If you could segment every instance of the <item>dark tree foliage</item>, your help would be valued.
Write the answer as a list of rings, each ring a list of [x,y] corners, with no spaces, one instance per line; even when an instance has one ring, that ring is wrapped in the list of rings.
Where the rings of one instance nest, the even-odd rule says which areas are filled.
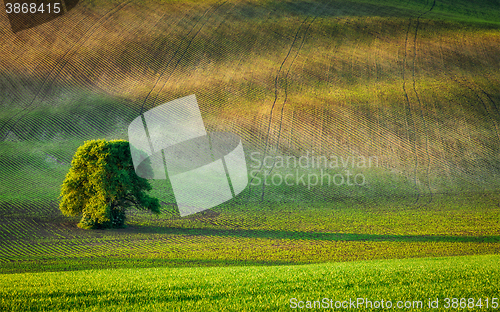
[[[151,190],[151,186],[147,180],[136,175],[133,166],[129,143],[123,140],[91,140],[79,147],[73,158],[70,169],[61,187],[60,202],[60,209],[64,215],[71,216],[83,215],[78,226],[85,229],[102,228],[116,228],[123,227],[125,222],[125,210],[130,207],[160,213],[160,207],[158,199],[150,197],[146,192]]]

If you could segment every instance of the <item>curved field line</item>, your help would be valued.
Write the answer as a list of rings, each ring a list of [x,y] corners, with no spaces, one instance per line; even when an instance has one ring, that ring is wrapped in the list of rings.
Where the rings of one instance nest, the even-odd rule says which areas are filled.
[[[420,14],[417,18],[417,22],[415,30],[414,40],[413,45],[413,53],[414,51],[412,69],[413,89],[416,98],[420,108],[420,114],[421,120],[423,124],[424,129],[423,129],[426,136],[425,143],[425,147],[427,159],[427,165],[426,172],[428,188],[429,193],[430,197],[427,203],[428,204],[432,203],[433,196],[430,184],[430,178],[429,174],[430,168],[430,156],[428,144],[429,138],[428,132],[428,128],[427,124],[423,115],[422,104],[418,93],[416,89],[415,69],[417,54],[417,39],[419,26],[420,22],[420,18],[424,15],[432,11],[437,1],[434,0],[432,5],[430,9]],[[415,205],[418,203],[420,196],[420,191],[414,204]],[[415,169],[417,171],[417,163]]]
[[[471,91],[479,101],[482,105],[491,122],[494,126],[496,135],[499,142],[500,144],[500,134],[497,123],[490,113],[490,112],[486,104],[480,96],[479,96],[477,91],[473,89],[470,85],[472,83],[468,82],[464,77],[463,80],[465,81],[461,82],[456,78],[452,78],[454,81],[460,84]],[[476,87],[480,88],[476,85]],[[484,92],[482,89],[480,90]],[[495,108],[496,110],[496,105]]]
[[[413,205],[417,204],[421,196],[421,192],[417,185],[417,177],[419,161],[418,157],[417,148],[417,132],[414,118],[413,118],[411,101],[409,99],[408,93],[406,89],[406,78],[405,73],[406,69],[408,44],[408,37],[410,30],[412,22],[412,17],[410,17],[408,26],[406,31],[405,42],[405,52],[403,58],[403,67],[402,74],[403,84],[402,86],[406,103],[407,118],[406,121],[408,129],[410,129],[410,125],[408,123],[408,119],[410,120],[412,131],[408,130],[408,140],[411,142],[413,140],[413,153],[415,157],[414,170],[414,187],[417,191],[417,195],[415,201]],[[431,11],[435,4],[435,0],[430,10],[421,13],[417,18],[417,22],[415,30],[414,43],[414,53],[412,73],[413,83],[415,93],[417,97],[419,104],[420,102],[415,87],[415,68],[416,46],[416,41],[419,24],[419,19],[425,14]],[[413,138],[412,138],[411,134],[413,134]]]
[[[43,66],[43,67],[41,66],[47,63],[42,61],[37,64],[36,65],[33,70],[32,72],[34,73],[43,72],[41,73],[50,71],[53,69],[47,70],[43,70],[46,69],[51,66]],[[92,17],[87,15],[86,17],[84,14],[83,18],[79,19],[78,22],[74,23],[76,28],[80,26],[78,25],[92,19]],[[56,65],[57,67],[57,63],[61,60],[57,60],[55,67]],[[71,35],[71,32],[68,32],[68,36]],[[84,32],[84,34],[82,36],[86,34]],[[41,70],[38,69],[41,68]]]
[[[405,117],[406,125],[408,130],[407,132],[407,136],[409,144],[411,144],[412,139],[409,121],[411,122],[411,127],[413,130],[413,143],[412,152],[415,157],[414,172],[414,186],[418,192],[417,201],[420,195],[420,192],[417,187],[416,174],[418,166],[418,156],[416,152],[416,131],[411,109],[411,103],[409,99],[408,93],[406,89],[406,75],[405,77],[407,59],[408,45],[408,37],[412,22],[412,17],[410,17],[408,26],[406,32],[404,50],[402,76],[403,84],[402,86],[404,94],[405,99],[406,119]]]
[[[51,75],[55,72],[55,76],[48,85],[49,89],[51,87],[72,56],[78,51],[81,47],[94,33],[97,29],[113,15],[122,9],[129,4],[131,0],[118,5],[102,17],[95,23],[91,26],[88,29],[72,47],[66,51],[66,53],[59,59],[55,65],[51,70],[46,76],[40,87],[35,95],[31,101],[24,109],[17,113],[8,120],[5,123],[0,129],[0,134],[14,117],[19,114],[25,112],[24,114],[17,119],[11,127],[11,128],[15,126],[20,120],[30,112],[29,108],[32,107],[35,101],[38,97],[45,85]],[[7,134],[5,134],[0,140],[0,141],[4,141]],[[46,96],[43,96],[40,101],[44,100]]]
[[[58,66],[60,64],[62,64],[55,76],[50,83],[49,87],[53,84],[55,80],[58,76],[69,60],[66,59],[67,56],[71,57],[95,31],[98,28],[96,24],[93,24],[78,40],[71,48],[67,50],[65,54],[59,59],[55,65],[46,76],[42,84],[33,98],[29,104],[19,112],[14,115],[0,128],[0,133],[11,120],[19,114],[31,107],[43,88],[48,79],[54,71]],[[110,18],[109,17],[120,10],[129,3],[122,3],[109,12],[100,19],[100,21],[104,19],[103,23]],[[19,118],[10,128],[13,129],[20,120],[31,111],[27,111],[24,115]],[[77,46],[78,42],[82,40],[84,37],[88,37],[83,40],[79,46]],[[2,141],[6,138],[4,136],[0,141]],[[89,35],[89,29],[93,29],[92,30]],[[44,96],[41,101],[46,97]]]
[[[288,82],[288,77],[291,69],[303,46],[306,37],[311,25],[312,25],[317,17],[314,17],[312,21],[310,22],[305,31],[300,45],[294,57],[289,66],[286,74],[284,79],[285,81],[285,85],[284,92],[285,94],[280,113],[280,119],[279,123],[280,125],[278,131],[278,136],[276,146],[276,148],[278,148],[281,135],[282,126],[284,111],[285,106],[287,101],[287,97],[288,93],[287,94]]]
[[[79,67],[105,67],[107,63],[112,63],[114,59],[110,60],[111,56],[106,57],[100,57],[97,59],[87,58],[80,61]],[[99,84],[93,81],[86,76],[88,75],[78,75],[69,83],[74,82],[75,85],[84,85],[86,84],[92,86],[93,90],[98,90],[105,94],[109,93],[109,87],[105,90],[99,86]],[[126,41],[143,29],[136,25],[131,27],[130,31],[126,28],[123,30],[127,35],[120,40],[112,42],[107,46],[109,50],[115,50],[122,42]],[[164,13],[159,17],[157,19],[155,23],[152,27],[148,27],[148,31],[142,34],[145,36],[145,34],[150,34],[155,28],[162,20],[167,13],[165,10]],[[126,74],[120,71],[118,71],[113,77],[113,81],[117,78],[127,78]],[[149,55],[144,56],[141,60],[150,60],[155,58]],[[132,66],[136,64],[135,60],[134,58],[130,65]],[[103,82],[109,81],[109,77],[105,80],[99,80]],[[116,91],[116,87],[111,90]],[[78,81],[83,83],[78,84]],[[72,64],[68,64],[72,66]],[[154,43],[155,41],[151,42]]]
[[[483,93],[488,99],[490,101],[494,111],[496,112],[499,117],[500,115],[500,111],[497,106],[496,103],[487,92],[482,89],[477,83],[469,82],[466,78],[462,78],[470,85],[473,85]],[[488,113],[489,118],[495,126],[495,130],[497,135],[497,139],[498,139],[500,144],[500,133],[497,121],[493,118],[492,114],[489,113],[486,103],[484,103],[477,93],[474,91],[475,92],[477,97],[479,98],[485,109]],[[467,85],[467,86],[472,92],[472,88]]]
[[[450,79],[463,87],[467,88],[472,94],[476,96],[483,105],[483,109],[484,108],[486,113],[489,117],[490,119],[492,118],[484,102],[479,96],[476,91],[469,86],[467,81],[463,78],[466,81],[461,81],[455,77],[449,74],[447,75]],[[478,187],[480,186],[479,182],[476,181],[476,179],[470,179],[469,174],[469,172],[463,168],[460,167],[456,169],[463,173],[463,174],[456,177],[465,183],[475,185],[473,186]],[[497,135],[498,137],[498,133],[497,131]],[[492,122],[494,122],[493,119]]]
[[[158,98],[164,88],[169,80],[172,76],[177,68],[180,62],[181,62],[189,48],[197,36],[206,24],[217,11],[228,2],[226,1],[225,1],[216,7],[209,18],[207,18],[200,28],[188,43],[188,44],[182,55],[179,58],[176,63],[174,67],[167,78],[164,82],[162,86],[157,93],[152,105],[153,106],[155,105]],[[216,29],[225,23],[225,18],[217,27]]]
[[[131,24],[130,28],[123,28],[123,32],[128,34],[119,40],[110,42],[110,44],[106,45],[107,49],[110,50],[115,51],[123,42],[132,41],[131,37],[135,35],[143,29],[141,27],[133,26]],[[109,63],[113,63],[114,59],[110,59],[113,57],[111,54],[106,57],[101,56],[97,59],[84,59],[80,61],[79,65],[84,68],[88,66],[99,67],[105,67]],[[74,81],[76,85],[85,85],[85,83],[77,84],[78,80],[85,82],[95,90],[96,89],[104,93],[105,94],[109,92],[109,84],[107,90],[100,87],[97,81],[92,81],[85,75],[80,75],[75,77]],[[168,12],[164,11],[152,27],[148,27],[148,31],[143,33],[144,36],[149,33],[161,22],[163,18]],[[121,78],[127,78],[126,74],[120,71],[113,75],[113,80]],[[114,88],[113,91],[117,91]],[[149,59],[145,57],[144,59]]]
[[[145,98],[141,107],[140,114],[142,114],[146,103],[151,94],[158,84],[163,77],[169,66],[181,49],[185,42],[187,43],[187,45],[182,53],[177,60],[173,68],[163,84],[157,93],[152,105],[154,106],[159,95],[165,86],[166,84],[177,68],[178,65],[183,58],[189,48],[196,37],[203,28],[208,21],[227,1],[225,1],[217,6],[213,6],[207,9],[200,18],[192,27],[186,36],[187,37],[196,27],[199,23],[207,14],[211,9],[215,8],[210,16],[206,18],[204,22],[194,35],[189,39],[185,39],[189,41],[183,41],[179,44],[177,49],[164,68],[163,72],[162,72],[149,92]]]
[[[173,56],[169,60],[162,72],[155,82],[153,86],[148,93],[145,98],[141,106],[139,113],[139,115],[142,115],[144,108],[145,104],[153,90],[155,89],[161,78],[164,74],[166,70],[166,69],[170,64],[173,59],[177,54],[181,47],[183,42],[181,42],[178,46],[176,51],[175,51]],[[205,16],[210,9],[209,7],[203,14],[196,22],[185,36],[186,38],[191,33],[198,24],[201,19]]]
[[[317,19],[318,15],[316,14],[312,20],[308,25],[302,36],[302,39],[297,51],[288,68],[284,78],[285,83],[284,92],[285,93],[284,98],[281,109],[278,133],[276,145],[276,150],[278,150],[282,131],[284,110],[287,100],[288,77],[292,67],[302,48],[310,28],[313,23]],[[273,112],[278,96],[278,82],[281,71],[291,52],[297,39],[301,29],[304,24],[309,17],[308,15],[303,21],[299,27],[295,35],[291,46],[279,69],[277,74],[275,78],[275,98],[271,108],[269,119],[267,134],[264,150],[264,154],[263,157],[265,157],[267,152],[272,120]],[[265,193],[265,182],[262,185],[261,201],[265,200],[264,199]],[[275,166],[275,162],[273,162],[273,165],[268,173],[271,173]],[[261,171],[264,164],[264,162],[262,162],[259,172]],[[322,8],[322,11],[328,4],[327,2]],[[319,5],[313,10],[317,11]],[[253,182],[253,176],[251,180],[249,183]]]
[[[498,115],[500,116],[500,110],[497,105],[495,101],[492,98],[490,94],[485,91],[477,84],[475,84],[478,89],[488,98],[497,114]]]
[[[272,118],[273,112],[278,96],[278,84],[279,76],[283,67],[291,52],[298,37],[300,31],[302,27],[306,21],[309,17],[308,15],[298,27],[295,35],[288,51],[280,66],[276,76],[275,77],[274,81],[275,97],[273,103],[272,103],[268,121],[266,141],[265,142],[263,158],[265,158],[267,153],[268,148],[268,144],[271,130]],[[258,171],[260,172],[264,166],[263,161]],[[253,177],[249,182],[250,185],[253,181]],[[261,191],[264,192],[264,189]]]
[[[304,43],[306,37],[309,30],[311,26],[314,22],[317,17],[316,15],[308,25],[303,35],[301,43],[297,50],[297,51],[288,68],[286,74],[284,78],[285,82],[284,93],[284,98],[281,109],[280,114],[279,126],[277,139],[276,146],[276,150],[278,150],[280,141],[282,128],[283,124],[283,120],[284,110],[287,100],[288,77],[291,69],[296,59],[300,53]],[[261,201],[265,200],[264,199],[265,187],[265,183],[263,183],[262,193],[261,197]],[[272,172],[275,166],[275,162],[273,162],[273,165],[270,170],[269,174]],[[275,87],[277,90],[277,86],[275,83]],[[272,116],[272,109],[271,111],[271,118]],[[274,108],[274,102],[273,105]]]
[[[16,92],[13,90],[19,90],[22,88],[14,86],[16,83],[12,80],[10,76],[6,75],[2,75],[2,80],[8,82],[5,84],[9,84],[11,87],[8,92],[13,95],[13,100],[16,101],[21,102],[21,96],[19,95],[20,91]],[[3,97],[2,95],[2,102],[5,97],[5,93]],[[3,130],[1,129],[0,129],[1,132]]]

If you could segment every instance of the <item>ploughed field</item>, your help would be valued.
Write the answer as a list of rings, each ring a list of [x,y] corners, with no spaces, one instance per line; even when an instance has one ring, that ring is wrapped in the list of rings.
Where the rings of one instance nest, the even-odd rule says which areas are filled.
[[[494,299],[499,297],[500,204],[500,5],[493,1],[296,1],[83,1],[63,16],[45,24],[13,34],[5,12],[0,17],[0,310],[38,311],[53,310],[138,311],[142,310],[231,311],[281,310],[327,298],[340,302],[360,298],[417,304],[410,309],[427,310],[429,302],[439,298],[439,309],[446,309],[446,297],[453,304],[474,304],[476,309],[492,310]],[[160,216],[129,210],[125,229],[85,231],[76,227],[79,218],[63,217],[58,209],[58,192],[76,149],[87,139],[127,139],[128,124],[142,113],[158,105],[195,93],[207,131],[230,131],[242,137],[251,182],[240,195],[218,207],[184,218],[179,217],[170,184],[154,180],[152,194],[163,202]],[[287,159],[297,159],[299,164],[286,163]]]

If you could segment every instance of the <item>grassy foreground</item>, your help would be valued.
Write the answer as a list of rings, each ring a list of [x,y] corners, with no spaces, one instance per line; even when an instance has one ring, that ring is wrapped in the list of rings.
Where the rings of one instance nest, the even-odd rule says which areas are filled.
[[[344,301],[364,299],[356,310],[370,310],[368,300],[375,304],[383,299],[385,308],[390,300],[394,309],[399,304],[408,306],[404,310],[434,311],[453,310],[453,298],[474,298],[474,310],[494,311],[494,302],[499,298],[500,272],[500,255],[369,261],[346,263],[331,263],[291,266],[253,267],[181,268],[158,268],[97,270],[0,275],[0,310],[5,311],[218,311],[267,311],[308,310],[312,309],[291,309],[295,304],[306,305],[308,301],[320,301],[325,308],[324,297],[329,302]],[[438,298],[439,309],[428,309],[429,297],[432,302]],[[450,298],[450,308],[446,309],[447,302],[446,298]],[[482,308],[478,306],[480,297]],[[487,298],[489,307],[485,307]],[[470,307],[473,301],[467,301]]]

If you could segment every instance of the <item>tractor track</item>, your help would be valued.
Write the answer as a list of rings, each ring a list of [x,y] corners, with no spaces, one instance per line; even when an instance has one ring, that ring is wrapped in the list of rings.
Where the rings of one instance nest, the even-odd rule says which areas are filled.
[[[284,65],[290,54],[299,35],[301,29],[304,24],[309,17],[308,15],[301,23],[297,29],[294,37],[287,54],[281,63],[277,73],[274,80],[274,90],[275,95],[274,100],[271,106],[266,134],[266,140],[264,145],[264,149],[263,160],[267,154],[271,129],[272,119],[273,112],[277,101],[278,95],[278,85],[279,77]],[[260,172],[262,169],[264,164],[262,164],[258,170]],[[249,182],[250,185],[254,178],[252,178]]]
[[[315,14],[311,21],[307,25],[306,29],[302,35],[302,39],[293,59],[291,61],[284,77],[284,98],[281,106],[278,132],[275,150],[278,150],[282,131],[284,111],[288,96],[288,77],[295,61],[303,48],[304,43],[310,28],[317,18],[319,14]],[[294,46],[299,36],[301,30],[309,17],[308,15],[302,22],[298,28],[288,52],[281,64],[274,81],[275,97],[271,109],[268,123],[268,127],[263,158],[265,157],[268,149],[273,113],[278,97],[278,84],[283,67],[291,53]],[[262,183],[261,201],[264,201],[265,191],[265,183]],[[268,174],[272,172],[275,166],[275,162],[273,160],[273,164]],[[327,3],[320,9],[323,10],[327,7]],[[258,171],[262,170],[264,163],[264,161]],[[312,12],[318,11],[318,5]],[[249,181],[253,181],[253,178]]]
[[[281,107],[280,114],[279,126],[276,144],[275,149],[277,151],[279,147],[283,123],[284,110],[287,100],[288,94],[287,90],[288,86],[288,77],[291,69],[296,59],[300,53],[306,38],[309,30],[311,26],[314,22],[317,17],[316,15],[308,25],[304,33],[299,47],[298,47],[297,51],[288,68],[284,80],[285,85],[284,88],[284,99]],[[265,193],[265,183],[263,183],[262,193],[261,197],[261,201],[265,200],[264,199]],[[269,174],[272,172],[275,166],[275,162],[273,162],[273,165],[269,172]],[[277,88],[277,84],[275,84],[275,88]],[[272,116],[272,109],[271,111],[271,118]],[[273,105],[274,108],[274,102]]]
[[[403,82],[402,87],[404,93],[405,101],[405,106],[406,116],[405,120],[407,129],[407,139],[410,145],[412,145],[412,152],[415,156],[414,175],[414,185],[417,190],[416,172],[418,165],[418,157],[416,151],[415,127],[411,109],[411,103],[409,99],[408,93],[406,89],[406,76],[405,74],[406,70],[408,47],[408,38],[412,22],[412,17],[410,17],[407,29],[405,38],[403,62],[402,77]],[[410,129],[410,122],[411,126],[412,131]]]
[[[417,55],[417,41],[418,31],[420,23],[420,18],[426,14],[432,11],[436,4],[436,0],[434,0],[432,5],[429,10],[424,12],[417,17],[417,24],[415,30],[414,40],[413,45],[413,50],[414,54],[413,59],[412,73],[413,85],[413,90],[418,103],[420,109],[420,113],[421,121],[423,125],[423,130],[426,135],[425,142],[425,150],[427,158],[427,165],[426,170],[427,184],[429,195],[429,201],[426,203],[429,204],[432,202],[433,198],[432,190],[430,185],[431,183],[429,174],[430,172],[430,162],[429,143],[428,126],[425,118],[423,112],[421,100],[416,88],[415,67]],[[415,201],[414,205],[416,205],[420,198],[420,191],[419,195]],[[417,170],[417,166],[416,164],[415,170]],[[416,177],[416,171],[415,174]]]
[[[412,205],[417,205],[422,195],[417,182],[418,178],[417,176],[419,165],[419,159],[417,151],[417,132],[415,120],[412,110],[412,104],[409,98],[408,91],[406,87],[407,80],[405,74],[408,55],[409,35],[413,20],[413,16],[409,18],[408,26],[406,31],[404,48],[406,49],[403,58],[403,67],[402,74],[403,84],[402,86],[405,100],[406,118],[406,123],[408,130],[408,141],[413,147],[413,153],[415,158],[413,174],[414,176],[414,187],[417,191],[416,198]],[[421,13],[417,16],[413,43],[412,81],[412,87],[420,109],[420,117],[425,129],[427,126],[423,115],[422,104],[416,88],[416,80],[415,76],[417,39],[420,22],[420,18],[431,11],[435,5],[435,0],[434,0],[431,8]],[[431,197],[429,204],[432,200],[432,192],[430,188],[429,172],[430,168],[430,155],[428,149],[428,136],[426,136],[425,148],[427,156],[427,165],[426,174],[428,181],[428,187]]]

